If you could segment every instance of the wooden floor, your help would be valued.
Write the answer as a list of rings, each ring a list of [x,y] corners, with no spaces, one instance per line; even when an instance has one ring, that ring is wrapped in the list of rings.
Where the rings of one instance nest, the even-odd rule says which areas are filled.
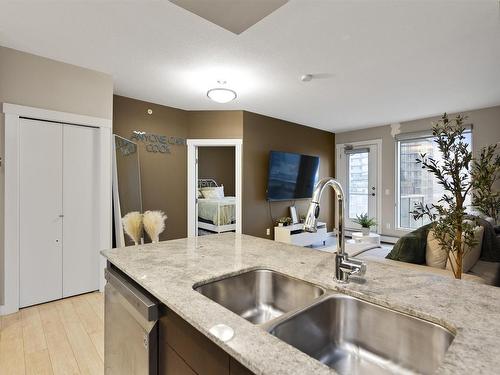
[[[103,374],[104,340],[103,319],[104,311],[102,293],[95,292],[27,308],[21,310],[17,313],[0,317],[0,375],[33,374],[59,374],[63,375],[80,374]]]

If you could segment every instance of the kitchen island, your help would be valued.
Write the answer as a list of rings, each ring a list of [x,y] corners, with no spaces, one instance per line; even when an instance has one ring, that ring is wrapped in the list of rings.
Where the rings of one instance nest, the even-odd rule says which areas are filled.
[[[332,277],[334,270],[334,255],[328,253],[238,234],[228,233],[217,235],[198,237],[103,251],[108,261],[156,298],[169,310],[247,369],[256,374],[333,374],[335,371],[270,334],[260,326],[251,323],[193,289],[197,285],[229,275],[235,275],[253,269],[270,269],[319,286],[325,289],[339,292],[438,324],[453,332],[455,337],[437,371],[438,374],[496,374],[500,366],[500,348],[497,341],[500,336],[500,290],[493,287],[388,265],[374,261],[368,262],[364,281],[353,281],[347,284],[337,284]],[[234,335],[229,341],[223,341],[211,333],[209,329],[218,324],[225,324],[234,330]]]

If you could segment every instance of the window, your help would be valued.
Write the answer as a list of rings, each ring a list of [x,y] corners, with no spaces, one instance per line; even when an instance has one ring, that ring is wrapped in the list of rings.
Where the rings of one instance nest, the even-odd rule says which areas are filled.
[[[357,215],[361,215],[368,212],[368,195],[369,191],[368,168],[368,151],[363,151],[357,153],[347,154],[348,162],[348,214],[350,219],[354,219]]]
[[[415,204],[421,203],[430,205],[437,202],[441,197],[444,191],[442,186],[438,184],[433,174],[422,168],[416,161],[420,154],[425,153],[436,160],[440,160],[441,156],[433,137],[428,135],[424,136],[420,135],[397,140],[398,168],[398,190],[397,203],[398,227],[406,229],[415,229],[430,222],[426,217],[416,221],[410,213],[414,208]],[[470,130],[465,133],[465,139],[471,148],[472,141],[471,139],[472,135]]]

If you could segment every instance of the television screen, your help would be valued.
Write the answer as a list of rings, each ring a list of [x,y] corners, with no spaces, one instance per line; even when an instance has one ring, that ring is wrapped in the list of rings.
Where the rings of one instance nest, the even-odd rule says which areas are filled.
[[[267,200],[291,200],[311,198],[315,184],[318,178],[319,168],[319,157],[285,152],[271,151],[270,156],[268,179]]]

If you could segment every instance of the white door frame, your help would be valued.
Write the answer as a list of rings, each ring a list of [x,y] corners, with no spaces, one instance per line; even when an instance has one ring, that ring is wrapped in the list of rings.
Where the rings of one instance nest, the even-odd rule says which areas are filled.
[[[187,196],[188,200],[187,204],[188,210],[187,219],[188,237],[195,237],[197,234],[197,218],[196,205],[198,182],[196,181],[197,177],[196,152],[198,147],[235,146],[235,174],[236,222],[236,233],[242,233],[242,139],[187,139],[187,174],[188,182],[187,184],[188,192]]]
[[[20,118],[28,118],[38,120],[43,120],[61,123],[99,128],[99,149],[101,157],[99,176],[99,214],[98,218],[100,231],[99,236],[99,250],[109,249],[112,245],[111,199],[111,146],[112,120],[88,116],[5,103],[1,107],[4,115],[4,161],[3,165],[4,171],[4,251],[3,274],[4,280],[3,303],[0,307],[0,315],[5,315],[18,311],[19,307],[19,174],[19,128]],[[99,283],[101,292],[104,286],[104,269],[106,264],[105,259],[101,255],[100,260],[100,278]]]
[[[377,145],[377,188],[376,201],[377,213],[376,217],[377,225],[377,232],[382,232],[382,139],[371,140],[336,144],[336,173],[335,175],[343,185],[346,184],[345,178],[346,174],[344,159],[342,156],[346,145],[350,145],[354,147],[374,145]]]

